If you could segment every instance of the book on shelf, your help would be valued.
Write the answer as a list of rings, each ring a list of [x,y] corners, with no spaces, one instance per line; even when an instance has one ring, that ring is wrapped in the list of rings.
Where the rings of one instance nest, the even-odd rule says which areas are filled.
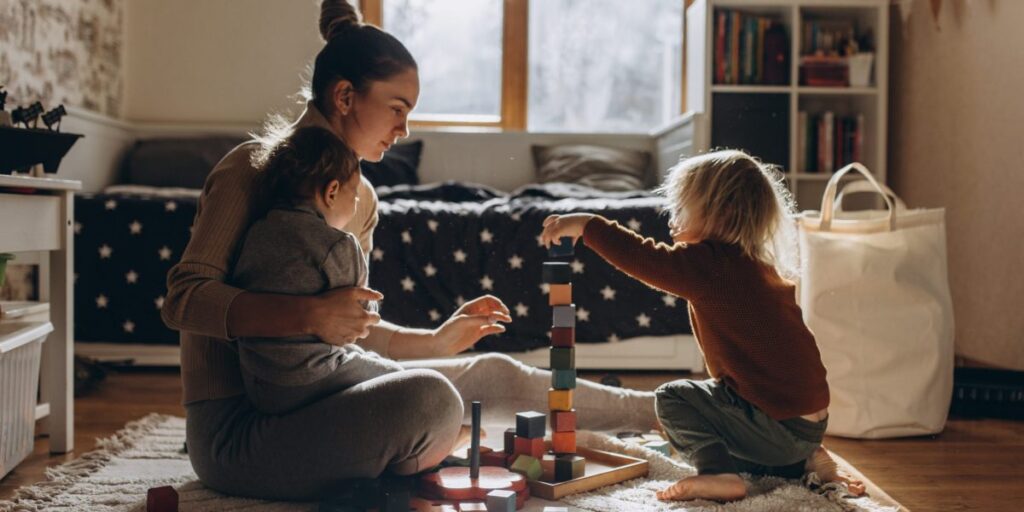
[[[753,15],[732,9],[718,9],[715,13],[714,24],[714,80],[716,84],[779,85],[788,83],[788,42],[785,29],[780,21],[773,17]]]
[[[838,116],[830,110],[813,116],[805,111],[799,111],[797,120],[798,146],[798,170],[809,173],[831,173],[849,163],[861,161],[862,156],[864,121],[863,114],[851,116]]]

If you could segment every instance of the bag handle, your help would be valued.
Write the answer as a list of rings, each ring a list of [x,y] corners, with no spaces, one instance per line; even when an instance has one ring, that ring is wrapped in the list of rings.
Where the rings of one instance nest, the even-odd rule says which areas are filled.
[[[836,205],[837,211],[843,211],[843,203],[846,196],[859,193],[876,192],[875,188],[868,181],[858,180],[847,184],[839,192],[836,198]],[[885,184],[879,183],[878,185],[887,196],[891,198],[898,211],[902,211],[907,209],[905,202],[901,199]]]
[[[835,173],[829,181],[823,196],[821,210],[821,219],[819,225],[819,231],[830,231],[836,208],[836,198],[838,187],[843,176],[852,171],[860,173],[872,186],[875,192],[881,195],[885,201],[889,211],[889,230],[893,232],[896,228],[896,208],[889,196],[866,167],[859,163],[851,163]]]

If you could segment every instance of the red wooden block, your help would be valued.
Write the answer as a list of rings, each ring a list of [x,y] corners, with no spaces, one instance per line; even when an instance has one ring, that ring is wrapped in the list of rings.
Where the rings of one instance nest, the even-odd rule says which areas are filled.
[[[557,454],[572,454],[576,453],[576,433],[574,432],[556,432],[552,433],[552,451]]]
[[[147,492],[147,512],[178,512],[178,493],[170,486],[162,486],[164,487],[150,488]]]
[[[544,438],[535,438],[531,439],[517,436],[515,439],[515,448],[514,453],[528,455],[535,458],[540,459],[543,455],[545,451]]]
[[[574,409],[569,411],[551,411],[550,420],[552,432],[571,432],[577,430],[576,412]]]
[[[574,332],[574,328],[570,327],[555,327],[551,329],[551,343],[553,347],[566,348],[573,348],[575,343]]]
[[[508,460],[510,456],[502,451],[491,451],[486,453],[481,453],[480,461],[482,466],[508,467]]]

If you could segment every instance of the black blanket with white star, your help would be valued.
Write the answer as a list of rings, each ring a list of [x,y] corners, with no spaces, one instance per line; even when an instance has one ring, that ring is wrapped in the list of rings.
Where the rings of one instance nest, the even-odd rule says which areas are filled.
[[[442,184],[378,189],[380,221],[374,236],[375,247],[370,256],[370,285],[384,294],[381,316],[397,324],[418,327],[435,327],[465,301],[486,293],[498,296],[509,306],[514,321],[503,335],[488,337],[477,346],[480,350],[519,351],[547,345],[552,313],[541,277],[541,264],[548,259],[547,252],[538,242],[542,222],[549,214],[585,211],[599,213],[658,240],[669,241],[667,222],[660,209],[663,200],[648,192],[607,193],[580,186],[561,184],[531,185],[508,194],[481,186],[451,182]],[[75,336],[77,341],[176,344],[179,336],[164,325],[159,315],[166,291],[166,273],[179,259],[188,241],[197,199],[120,194],[87,194],[76,197],[75,306]],[[684,301],[652,289],[617,271],[580,243],[570,261],[573,271],[573,294],[577,309],[577,341],[582,343],[614,341],[639,336],[654,336],[691,333]]]

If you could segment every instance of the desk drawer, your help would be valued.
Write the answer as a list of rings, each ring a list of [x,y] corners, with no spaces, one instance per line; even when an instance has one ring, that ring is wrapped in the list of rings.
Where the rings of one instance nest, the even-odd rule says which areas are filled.
[[[61,243],[66,227],[62,226],[61,197],[52,195],[34,195],[0,194],[0,252],[23,252],[61,249]]]

